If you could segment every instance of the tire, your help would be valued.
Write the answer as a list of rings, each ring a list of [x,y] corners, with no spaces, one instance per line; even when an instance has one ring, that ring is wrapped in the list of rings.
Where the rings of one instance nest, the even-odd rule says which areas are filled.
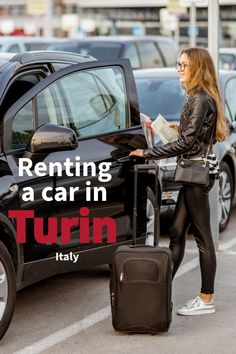
[[[0,240],[0,339],[2,338],[7,330],[9,325],[11,321],[14,310],[16,295],[16,280],[15,271],[11,257],[8,251],[2,242]]]
[[[155,202],[155,197],[154,193],[150,187],[148,187],[147,196],[147,205],[146,209],[147,225],[146,227],[147,231],[146,244],[149,245],[154,245],[154,222],[155,220],[154,215],[154,211],[156,200]],[[156,239],[156,243],[158,246],[159,240],[159,239]],[[155,221],[158,223],[158,220]]]
[[[232,208],[233,192],[233,180],[231,171],[228,164],[227,163],[223,161],[220,166],[219,192],[219,202],[220,206],[219,219],[219,231],[221,232],[226,229],[227,226],[230,220],[231,212]]]

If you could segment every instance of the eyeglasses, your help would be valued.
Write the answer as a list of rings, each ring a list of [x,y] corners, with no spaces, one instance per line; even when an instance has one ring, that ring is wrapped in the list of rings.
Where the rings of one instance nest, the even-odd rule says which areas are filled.
[[[184,72],[186,67],[188,66],[192,66],[191,65],[183,63],[177,62],[176,63],[176,69],[182,71],[180,72]]]

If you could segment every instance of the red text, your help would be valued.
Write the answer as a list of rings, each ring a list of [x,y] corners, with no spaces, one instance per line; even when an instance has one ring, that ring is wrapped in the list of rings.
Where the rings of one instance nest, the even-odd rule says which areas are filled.
[[[18,243],[26,243],[27,227],[27,219],[34,219],[34,236],[36,241],[41,244],[50,243],[56,243],[59,236],[61,241],[64,245],[70,243],[71,239],[71,228],[78,226],[79,228],[79,241],[84,244],[91,242],[90,235],[90,231],[92,228],[92,243],[103,243],[103,235],[106,235],[106,243],[116,243],[116,224],[115,220],[109,217],[99,218],[90,218],[88,217],[90,210],[86,207],[82,207],[80,210],[80,217],[64,217],[60,218],[52,217],[47,219],[47,235],[44,231],[44,218],[36,217],[33,210],[8,210],[8,217],[16,220],[16,238]],[[61,232],[58,236],[58,223],[60,223],[60,228]]]

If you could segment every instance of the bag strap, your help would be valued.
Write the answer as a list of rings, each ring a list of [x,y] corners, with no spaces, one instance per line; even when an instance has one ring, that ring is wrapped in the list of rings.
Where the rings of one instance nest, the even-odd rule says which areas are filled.
[[[204,166],[206,166],[207,161],[207,157],[209,153],[210,149],[213,145],[213,140],[212,140],[214,132],[215,134],[215,129],[213,129],[213,130],[210,137],[210,142],[208,146],[207,151],[205,155],[205,156],[202,157],[203,160],[205,160]],[[188,159],[190,152],[189,150],[187,157]],[[180,158],[183,158],[183,154],[179,155],[182,157]],[[205,133],[204,137],[205,139],[206,131]]]
[[[209,154],[209,152],[211,148],[213,145],[213,141],[212,137],[213,139],[213,135],[215,132],[215,127],[212,131],[210,138],[210,140],[207,150],[205,157],[205,162],[204,166],[206,166],[207,161],[207,157]]]

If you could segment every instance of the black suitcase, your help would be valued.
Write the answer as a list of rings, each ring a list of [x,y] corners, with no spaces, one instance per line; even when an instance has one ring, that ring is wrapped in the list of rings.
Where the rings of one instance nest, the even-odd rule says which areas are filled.
[[[157,172],[157,166],[154,164],[134,165],[134,194],[133,231],[134,245],[122,246],[118,247],[114,253],[111,279],[110,284],[111,309],[112,313],[112,322],[113,326],[116,331],[139,333],[155,333],[168,330],[172,319],[172,304],[171,300],[172,284],[172,261],[170,248],[154,246],[136,245],[137,205],[137,194],[138,172],[146,172],[153,169]],[[157,219],[159,211],[156,206],[155,210],[154,235],[156,240],[159,240],[158,235]],[[155,194],[157,199],[157,183],[156,181]]]

